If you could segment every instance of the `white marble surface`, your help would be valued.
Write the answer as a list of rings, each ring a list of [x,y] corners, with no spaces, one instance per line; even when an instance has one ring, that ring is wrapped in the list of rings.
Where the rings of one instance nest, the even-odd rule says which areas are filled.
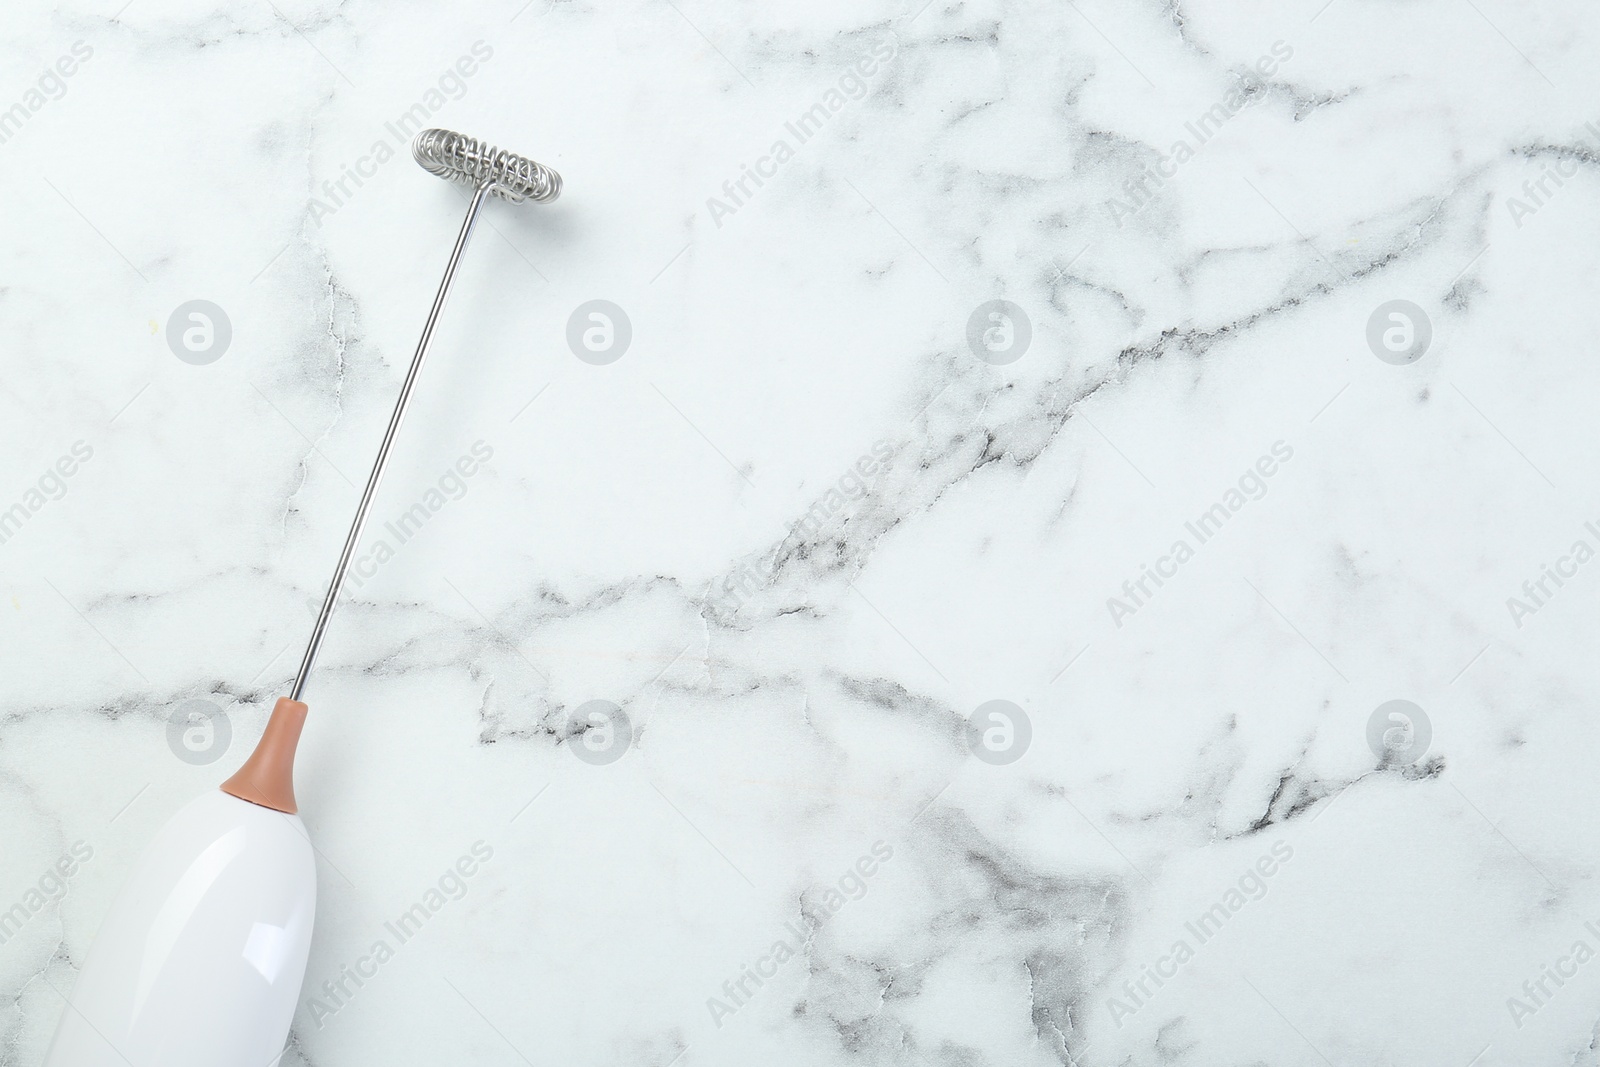
[[[288,682],[459,219],[464,196],[413,166],[388,126],[410,108],[558,167],[567,192],[550,208],[489,206],[376,511],[396,519],[480,442],[493,454],[347,602],[329,635],[298,768],[301,805],[322,857],[317,940],[286,1064],[1439,1064],[1596,1064],[1600,1014],[1600,940],[1594,719],[1600,566],[1562,562],[1600,514],[1595,488],[1600,18],[1589,5],[1481,0],[994,4],[441,4],[72,2],[8,8],[1,37],[0,512],[15,515],[0,552],[0,902],[28,918],[0,947],[0,1065],[37,1064],[106,904],[159,824],[240,762]],[[567,349],[567,318],[591,298],[622,306],[634,335],[622,359],[595,367]],[[1021,759],[995,765],[968,754],[965,720],[991,699],[1024,708],[1033,736]],[[992,366],[967,344],[968,315],[1002,297],[1027,312],[1033,339],[1019,360]],[[1413,301],[1432,322],[1428,352],[1399,366],[1368,349],[1368,317],[1389,300]],[[209,366],[175,359],[165,324],[194,298],[225,309],[233,340]],[[632,748],[609,766],[579,760],[572,711],[592,699],[619,703],[633,722]],[[168,716],[197,698],[223,711],[233,738],[215,763],[185,763],[168,744]],[[1413,762],[1368,747],[1368,717],[1395,698],[1424,708],[1433,736]],[[382,966],[360,963],[417,902],[438,909]],[[784,126],[820,102],[829,118],[803,145]],[[492,856],[434,898],[442,874],[475,848]],[[733,203],[722,188],[758,164],[772,176]],[[1220,503],[1227,518],[1203,544],[1185,525]],[[347,997],[322,990],[358,964],[373,975]],[[890,55],[856,91],[850,68],[875,47]],[[43,74],[82,41],[70,79]]]

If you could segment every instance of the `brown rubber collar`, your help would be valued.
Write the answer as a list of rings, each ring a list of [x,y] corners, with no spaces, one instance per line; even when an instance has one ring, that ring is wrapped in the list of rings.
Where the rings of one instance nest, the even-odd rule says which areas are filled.
[[[298,813],[293,787],[293,764],[298,743],[308,710],[305,703],[285,697],[278,700],[256,748],[240,769],[221,786],[222,791],[255,804],[290,814]]]

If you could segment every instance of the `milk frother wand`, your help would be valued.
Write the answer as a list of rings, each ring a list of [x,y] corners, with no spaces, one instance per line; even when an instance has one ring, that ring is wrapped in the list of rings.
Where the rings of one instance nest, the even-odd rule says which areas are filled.
[[[315,662],[460,261],[484,201],[491,195],[513,203],[553,201],[561,192],[560,174],[536,162],[451,131],[431,129],[418,134],[411,147],[417,163],[439,177],[471,186],[474,192],[288,697],[279,698],[256,749],[220,791],[202,795],[177,812],[160,831],[110,909],[79,976],[48,1052],[44,1067],[274,1067],[282,1056],[305,972],[314,917],[316,888],[313,852],[293,794],[293,759],[308,708],[300,699]]]

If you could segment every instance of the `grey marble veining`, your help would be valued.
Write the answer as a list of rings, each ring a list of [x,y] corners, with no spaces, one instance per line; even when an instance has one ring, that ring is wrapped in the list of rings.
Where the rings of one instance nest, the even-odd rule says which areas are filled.
[[[1584,5],[1422,2],[812,5],[207,3],[137,1],[15,9],[0,36],[0,264],[0,578],[0,1065],[37,1064],[104,909],[158,825],[242,760],[290,678],[466,201],[411,162],[406,141],[424,124],[480,136],[558,168],[567,188],[554,206],[486,209],[313,684],[297,789],[320,855],[318,934],[285,1063],[1109,1065],[1600,1063],[1600,909],[1593,841],[1599,505],[1593,486],[1599,131],[1592,57],[1600,26]]]

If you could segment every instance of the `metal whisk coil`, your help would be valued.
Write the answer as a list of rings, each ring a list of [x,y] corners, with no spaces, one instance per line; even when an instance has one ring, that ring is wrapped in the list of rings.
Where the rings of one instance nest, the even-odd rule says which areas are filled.
[[[419,165],[435,175],[476,188],[489,184],[491,194],[514,204],[530,200],[541,203],[555,200],[560,194],[563,180],[556,171],[535,161],[456,132],[440,129],[428,129],[418,134],[412,143],[413,155]]]

